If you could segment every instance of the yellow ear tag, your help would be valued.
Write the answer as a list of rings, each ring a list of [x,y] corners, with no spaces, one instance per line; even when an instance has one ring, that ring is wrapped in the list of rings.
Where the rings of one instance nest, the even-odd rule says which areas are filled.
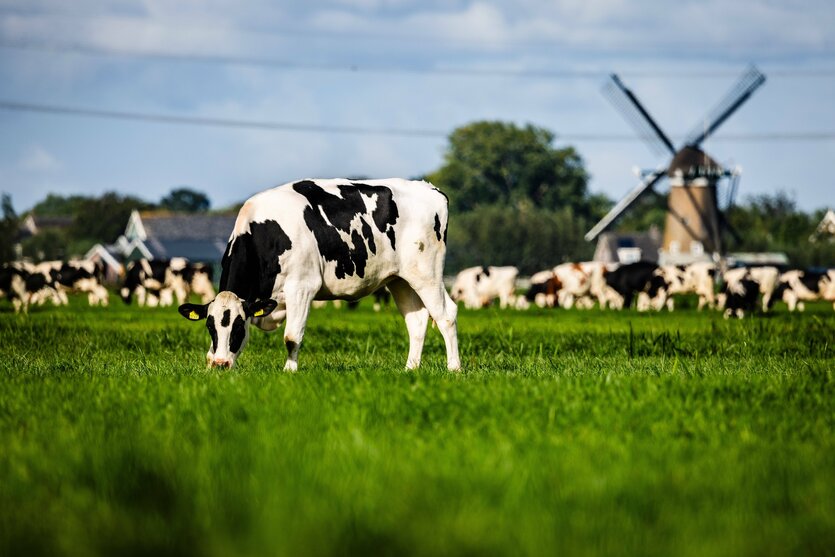
[[[191,320],[199,320],[199,315],[193,310],[189,313],[188,318]]]
[[[259,317],[264,315],[264,310],[262,309],[258,309],[253,315],[253,317]]]

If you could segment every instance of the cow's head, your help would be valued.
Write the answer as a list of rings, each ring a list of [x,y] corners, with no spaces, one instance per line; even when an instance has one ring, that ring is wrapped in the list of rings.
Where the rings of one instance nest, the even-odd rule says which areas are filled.
[[[211,337],[211,347],[207,355],[207,364],[211,367],[220,367],[231,368],[248,340],[248,329],[251,318],[268,315],[276,308],[277,303],[271,299],[249,302],[240,298],[231,291],[223,291],[218,294],[213,301],[203,305],[187,303],[179,306],[178,310],[181,315],[192,321],[206,320],[206,326]]]

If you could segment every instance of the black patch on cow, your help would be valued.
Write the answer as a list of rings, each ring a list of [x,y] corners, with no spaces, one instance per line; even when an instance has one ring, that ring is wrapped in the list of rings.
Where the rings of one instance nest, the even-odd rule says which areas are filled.
[[[220,291],[231,291],[243,300],[269,299],[272,295],[276,276],[281,272],[279,256],[293,247],[291,240],[276,221],[268,220],[263,222],[250,222],[250,232],[236,236],[228,244],[221,263],[222,269],[220,283]]]
[[[229,349],[231,353],[236,353],[240,350],[246,335],[246,328],[244,319],[239,314],[235,319],[232,325],[232,329],[230,335],[230,342]]]
[[[213,316],[209,315],[206,320],[206,326],[209,332],[212,342],[212,353],[215,353],[217,349],[218,339],[217,330],[215,324],[215,320]]]
[[[611,272],[604,275],[607,285],[613,289],[624,298],[624,308],[629,308],[635,294],[639,292],[646,292],[654,288],[658,288],[660,284],[655,278],[664,279],[655,274],[658,267],[656,264],[646,261],[640,261],[634,263],[623,265]]]
[[[434,230],[436,234],[437,239],[440,241],[442,238],[441,228],[441,224],[440,219],[438,214],[435,214],[434,226]]]
[[[387,187],[355,183],[338,186],[339,196],[330,193],[310,180],[294,183],[293,189],[308,200],[310,205],[305,208],[303,216],[306,224],[313,233],[319,247],[320,252],[326,261],[336,262],[335,274],[337,278],[344,278],[349,275],[364,276],[365,266],[369,256],[369,250],[373,255],[377,249],[370,226],[366,220],[369,216],[379,231],[386,234],[394,250],[396,241],[394,225],[399,217],[398,208],[394,202],[391,190]],[[376,196],[376,208],[368,215],[364,198],[372,198]],[[351,230],[351,223],[360,214],[362,223],[360,232]],[[350,236],[353,247],[344,241],[339,231]]]
[[[806,271],[800,273],[800,281],[806,289],[813,293],[818,294],[820,291],[820,281],[824,274],[820,272]]]
[[[95,275],[82,268],[74,267],[66,263],[64,263],[58,271],[53,273],[53,280],[67,287],[73,287],[79,280],[95,278]]]
[[[755,281],[748,278],[743,278],[738,284],[739,292],[731,292],[726,285],[722,288],[726,295],[726,300],[725,307],[733,312],[740,310],[751,312],[756,310],[759,291],[759,284]]]
[[[285,340],[285,344],[288,354],[288,355],[292,354],[298,344],[295,341],[291,340]]]
[[[374,240],[372,231],[367,221],[364,218],[362,221],[362,233],[363,237],[367,240],[368,244],[368,248],[371,253],[376,253],[376,245]]]
[[[121,297],[126,304],[131,304],[132,293],[148,279],[157,280],[160,284],[164,284],[166,271],[169,268],[170,260],[165,259],[159,260],[145,260],[151,271],[150,275],[146,271],[142,261],[133,261],[127,267],[125,279],[123,283],[123,288],[127,289],[127,294]]]
[[[225,327],[229,326],[231,318],[231,310],[227,309],[223,311],[223,313],[221,321],[221,327]]]

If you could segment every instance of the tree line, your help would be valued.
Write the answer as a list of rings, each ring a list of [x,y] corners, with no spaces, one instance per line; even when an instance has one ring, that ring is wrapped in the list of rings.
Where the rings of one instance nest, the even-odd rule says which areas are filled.
[[[539,126],[480,120],[452,131],[441,167],[423,176],[449,195],[451,215],[446,269],[451,273],[473,265],[516,265],[522,273],[532,273],[565,261],[590,260],[596,245],[585,241],[583,235],[612,207],[613,200],[588,190],[589,176],[580,154],[572,146],[556,147],[554,133]],[[209,211],[210,201],[202,192],[180,187],[156,203],[111,192],[98,197],[50,195],[30,210],[38,216],[73,216],[72,225],[64,232],[46,232],[23,241],[24,255],[51,258],[82,253],[96,242],[112,242],[122,233],[131,211],[154,209],[191,212]],[[800,267],[835,265],[835,242],[808,240],[826,211],[802,212],[788,195],[781,192],[749,198],[726,213],[733,232],[726,240],[728,251],[777,251],[787,253],[792,263]],[[616,228],[621,231],[644,231],[654,224],[662,228],[667,208],[665,195],[647,195],[621,219]],[[4,244],[11,236],[10,221],[17,218],[7,197],[3,199],[3,221],[0,225]],[[12,248],[1,245],[0,257],[8,258]]]
[[[162,210],[176,212],[207,212],[210,208],[210,200],[204,193],[184,187],[175,189],[155,203],[133,196],[107,192],[100,196],[66,195],[49,194],[27,213],[50,220],[55,224],[63,218],[69,222],[62,226],[48,226],[35,235],[21,238],[21,225],[24,218],[15,213],[9,195],[4,195],[2,201],[3,220],[0,224],[0,260],[7,261],[18,257],[14,246],[19,243],[21,256],[35,260],[65,259],[82,255],[97,243],[112,243],[123,233],[131,212],[135,210]]]

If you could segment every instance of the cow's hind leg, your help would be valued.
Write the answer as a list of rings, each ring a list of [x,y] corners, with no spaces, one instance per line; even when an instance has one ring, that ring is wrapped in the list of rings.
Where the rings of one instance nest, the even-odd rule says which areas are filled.
[[[412,287],[404,279],[396,279],[387,285],[391,292],[397,306],[404,318],[408,332],[410,342],[406,368],[413,369],[419,367],[429,318],[429,312],[421,299]]]
[[[286,322],[284,333],[284,340],[288,355],[284,368],[285,371],[296,371],[298,367],[298,354],[303,338],[307,320],[312,302],[317,292],[305,288],[297,289],[285,284]]]
[[[439,281],[421,288],[415,288],[415,290],[437,325],[445,341],[447,356],[447,365],[449,370],[458,371],[460,367],[457,333],[457,307],[444,289],[443,282]]]

